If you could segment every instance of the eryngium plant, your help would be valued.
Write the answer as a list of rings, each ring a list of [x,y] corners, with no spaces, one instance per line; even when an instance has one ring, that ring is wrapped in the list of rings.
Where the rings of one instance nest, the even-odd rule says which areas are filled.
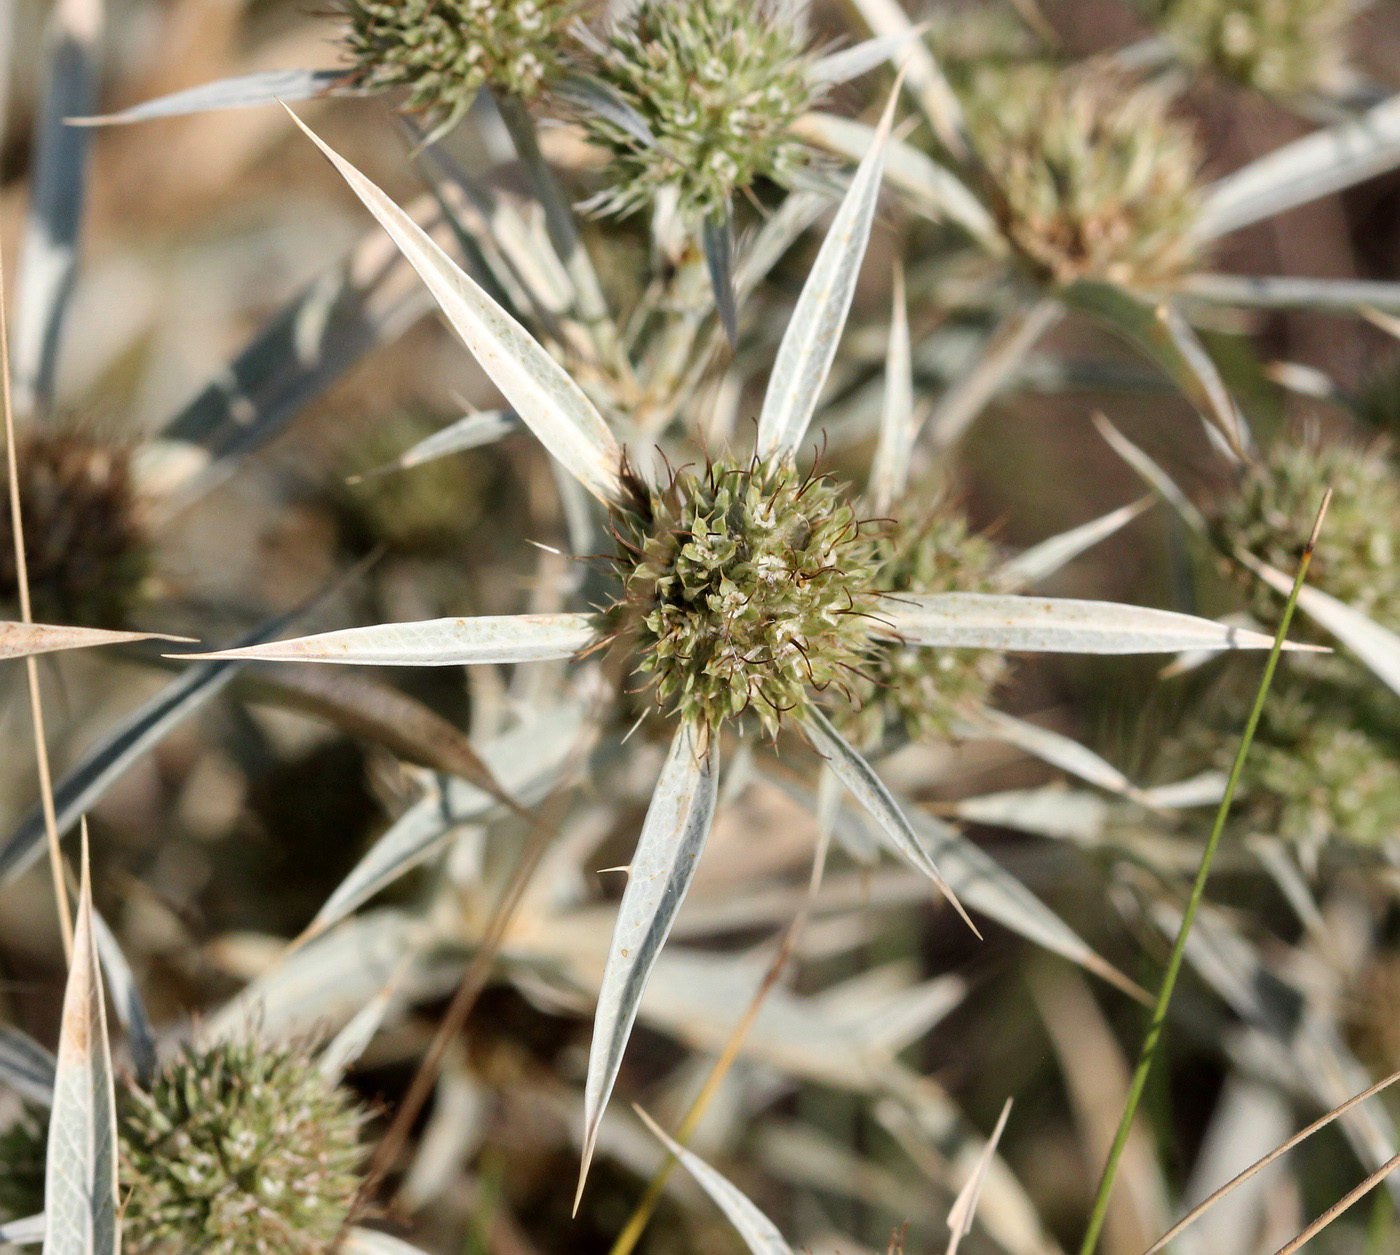
[[[1345,62],[1345,31],[1356,7],[1348,0],[1158,0],[1154,7],[1162,30],[1183,60],[1194,67],[1212,71],[1263,93],[1286,98],[1335,89],[1342,79]]]
[[[567,27],[579,12],[582,0],[344,0],[348,24],[343,43],[354,64],[352,79],[367,89],[407,88],[407,109],[426,115],[438,134],[460,121],[482,86],[531,101],[560,70]]]
[[[226,1039],[205,1049],[187,1045],[158,1071],[147,1091],[125,1076],[117,1086],[118,1172],[124,1208],[122,1246],[127,1255],[317,1255],[329,1248],[346,1221],[360,1183],[360,1129],[365,1116],[348,1091],[326,1076],[306,1046]],[[0,1147],[12,1169],[0,1174],[0,1197],[14,1216],[42,1211],[45,1128],[28,1115],[11,1127]],[[37,1175],[25,1165],[40,1165]]]
[[[34,615],[39,621],[120,627],[140,600],[151,565],[141,504],[133,479],[129,449],[81,431],[30,428],[18,434],[16,459],[26,546],[28,579]],[[0,509],[0,601],[14,608],[19,599],[10,511]]]
[[[1213,522],[1222,541],[1284,571],[1296,564],[1307,517],[1328,487],[1334,492],[1326,523],[1315,549],[1309,576],[1318,587],[1382,623],[1393,624],[1400,616],[1400,481],[1385,443],[1361,447],[1343,442],[1276,440],[1259,460],[1245,466],[1235,492],[1224,500]]]
[[[1094,278],[1142,290],[1169,287],[1197,257],[1190,230],[1197,214],[1200,150],[1192,127],[1172,115],[1170,98],[1164,90],[1099,66],[1058,69],[1036,63],[977,73],[965,98],[967,127],[986,181],[988,205],[1011,247],[1040,278],[1059,284]]]
[[[787,129],[815,98],[806,74],[811,61],[802,33],[768,0],[643,0],[637,12],[612,27],[598,51],[595,72],[647,123],[655,142],[643,143],[607,116],[591,112],[583,119],[588,136],[613,154],[606,171],[609,185],[592,203],[605,212],[629,212],[648,205],[664,193],[673,196],[680,213],[693,220],[723,211],[734,194],[765,178],[785,185],[805,160],[806,149]]]
[[[593,401],[529,334],[374,185],[321,141],[315,140],[408,257],[518,416],[611,516],[624,549],[621,602],[593,613],[493,616],[378,625],[235,649],[208,656],[394,665],[517,663],[576,657],[619,637],[618,617],[631,617],[636,666],[654,671],[672,709],[675,731],[634,854],[603,976],[585,1092],[584,1169],[589,1162],[646,982],[698,865],[717,805],[720,743],[731,713],[761,703],[774,722],[793,721],[873,819],[888,847],[951,893],[896,799],[826,717],[814,695],[863,653],[888,646],[1115,653],[1270,647],[1270,638],[1178,614],[1127,606],[968,592],[930,594],[883,589],[854,512],[827,480],[794,469],[846,320],[874,217],[893,112],[892,102],[839,208],[784,333],[761,409],[752,458],[721,460],[710,473],[683,473],[662,489],[630,470],[622,448]]]

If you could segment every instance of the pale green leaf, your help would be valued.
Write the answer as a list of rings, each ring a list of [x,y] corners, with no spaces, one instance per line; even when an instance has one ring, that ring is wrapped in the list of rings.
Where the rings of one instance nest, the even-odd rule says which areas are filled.
[[[91,137],[87,132],[67,125],[66,118],[89,111],[98,93],[104,14],[103,0],[57,0],[49,6],[43,61],[43,99],[35,119],[30,160],[29,199],[15,291],[11,357],[15,412],[20,416],[44,417],[51,406],[65,319],[74,294]],[[18,49],[7,49],[5,55],[14,55]]]
[[[579,1186],[581,1194],[603,1117],[647,982],[698,865],[713,819],[718,783],[718,745],[693,723],[681,722],[656,785],[636,847],[615,924],[599,993],[585,1089],[583,1150]]]
[[[46,1221],[43,1255],[118,1255],[120,1244],[117,1187],[117,1139],[114,1086],[102,982],[92,920],[90,873],[84,844],[82,878],[74,929],[72,958],[64,999],[48,1141],[45,1181]]]
[[[740,1190],[696,1155],[683,1147],[661,1129],[647,1113],[638,1107],[637,1113],[673,1156],[680,1162],[724,1213],[754,1255],[792,1255],[792,1251],[775,1226]]]
[[[854,799],[862,805],[875,821],[890,847],[909,864],[929,877],[975,934],[980,934],[916,833],[906,815],[883,782],[860,754],[850,746],[821,711],[813,706],[804,722],[804,729],[818,752]]]
[[[892,639],[921,646],[994,649],[1011,652],[1061,652],[1095,654],[1172,653],[1187,650],[1270,649],[1273,638],[1257,632],[1176,612],[1109,602],[997,594],[949,593],[918,596],[906,595],[885,597],[876,631]],[[1284,648],[1314,651],[1316,647],[1289,642]]]
[[[356,1226],[348,1231],[339,1249],[346,1255],[426,1255],[420,1249],[402,1240],[385,1233]]]
[[[1328,279],[1288,276],[1225,275],[1207,273],[1187,277],[1181,289],[1184,296],[1213,303],[1271,309],[1301,309],[1327,312],[1360,314],[1366,309],[1400,313],[1400,283],[1347,279]]]
[[[1012,1100],[1008,1097],[991,1135],[979,1154],[973,1170],[957,1197],[948,1215],[950,1234],[946,1255],[956,1255],[962,1239],[970,1232],[985,1181],[1012,1106]]]
[[[9,1026],[2,1026],[0,1030],[0,1084],[12,1088],[26,1100],[45,1106],[52,1105],[55,1062],[52,1054],[39,1043],[20,1030]]]
[[[39,1214],[21,1219],[0,1223],[0,1242],[15,1245],[35,1245],[43,1242],[46,1226],[46,1218],[43,1212]]]
[[[292,662],[324,662],[345,664],[426,666],[524,662],[569,658],[596,642],[600,635],[597,619],[586,614],[542,614],[440,619],[352,628],[216,652],[175,656],[199,660],[250,660]]]
[[[1096,753],[1072,738],[993,709],[985,709],[967,721],[966,728],[958,729],[970,735],[979,735],[1002,741],[1094,785],[1147,806],[1152,805],[1145,793],[1136,786],[1119,770]]]
[[[910,338],[903,268],[897,264],[894,270],[892,308],[886,357],[884,389],[879,435],[870,475],[872,500],[877,514],[887,514],[893,505],[903,497],[907,486],[914,425],[914,387]]]
[[[1064,289],[1062,296],[1067,305],[1091,315],[1151,357],[1197,409],[1219,449],[1239,460],[1252,443],[1244,418],[1231,396],[1215,365],[1192,328],[1169,301],[1156,301],[1107,282],[1081,280]]]
[[[1203,239],[1212,239],[1376,176],[1400,164],[1400,94],[1387,99],[1359,117],[1309,135],[1275,149],[1207,188],[1196,231]]]
[[[292,115],[298,126],[313,140],[392,238],[431,291],[447,319],[516,412],[552,454],[605,504],[622,502],[621,451],[598,410],[573,380],[504,309],[455,263],[427,233],[377,187]]]
[[[961,105],[929,48],[920,40],[912,40],[902,48],[898,56],[908,90],[921,108],[941,143],[955,154],[962,155],[965,148]],[[875,35],[885,37],[907,37],[916,29],[898,0],[853,0],[854,6]]]
[[[1376,622],[1368,616],[1318,588],[1305,584],[1299,591],[1297,607],[1354,653],[1380,680],[1394,691],[1400,694],[1400,635]],[[1294,581],[1278,569],[1262,563],[1246,552],[1238,552],[1236,556],[1270,586],[1287,597]]]
[[[123,124],[210,111],[303,100],[326,94],[339,87],[335,94],[346,94],[351,91],[347,82],[348,74],[344,68],[320,70],[290,69],[263,71],[214,81],[149,100],[115,113],[67,119],[71,125],[102,125]]]
[[[184,641],[188,638],[152,633],[113,631],[80,627],[0,621],[0,659],[11,658],[57,651],[147,640]]]
[[[756,452],[761,461],[792,461],[806,433],[833,360],[855,290],[856,281],[869,240],[883,175],[885,149],[893,119],[895,99],[893,95],[833,220],[797,302],[777,353],[758,421]]]
[[[955,174],[914,145],[892,136],[886,146],[885,178],[889,185],[905,195],[918,211],[934,221],[954,223],[995,256],[1005,252],[1004,238],[982,203]],[[877,131],[862,121],[815,109],[799,117],[790,129],[810,144],[857,162],[870,152]]]

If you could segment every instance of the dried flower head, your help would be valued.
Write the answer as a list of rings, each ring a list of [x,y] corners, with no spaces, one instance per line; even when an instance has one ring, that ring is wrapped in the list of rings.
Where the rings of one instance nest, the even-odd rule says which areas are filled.
[[[1171,284],[1196,257],[1191,231],[1197,208],[1198,143],[1190,126],[1171,115],[1168,94],[1100,67],[1061,70],[1029,64],[977,74],[965,98],[968,129],[986,180],[991,209],[1012,248],[1043,279],[1063,285],[1086,277],[1149,290]]]
[[[832,718],[856,743],[868,749],[878,746],[892,729],[901,729],[913,741],[947,734],[957,718],[984,703],[1006,672],[1005,656],[991,651],[958,649],[932,650],[885,641],[865,660],[864,673],[850,685],[858,701],[842,705]],[[906,502],[895,525],[877,540],[878,565],[873,584],[892,593],[1000,592],[993,574],[1000,557],[990,540],[969,531],[965,517],[940,499]]]
[[[169,1255],[197,1250],[205,1255],[309,1255],[327,1248],[346,1219],[359,1183],[361,1113],[345,1090],[327,1078],[304,1048],[227,1040],[202,1051],[187,1048],[162,1069],[148,1092],[128,1084],[119,1095],[120,1177],[125,1198],[124,1249],[134,1255]]]
[[[1280,97],[1293,97],[1312,92],[1333,90],[1340,84],[1345,64],[1345,30],[1356,8],[1349,0],[1158,0],[1156,7],[1159,25],[1185,61],[1196,67],[1211,70],[1261,92]]]
[[[150,567],[150,557],[127,449],[75,430],[29,430],[19,434],[16,452],[20,498],[22,502],[29,588],[36,620],[119,628],[140,598]],[[19,599],[10,513],[0,509],[0,600],[13,608]]]
[[[658,703],[686,719],[699,719],[710,728],[745,711],[753,710],[771,735],[786,715],[801,716],[813,694],[833,687],[849,691],[866,654],[878,562],[872,528],[860,521],[840,485],[814,472],[805,476],[790,467],[718,461],[698,473],[682,470],[636,514],[616,518],[624,592],[615,609],[619,636],[648,675]]]
[[[343,42],[354,63],[354,81],[370,89],[408,88],[408,110],[427,114],[438,131],[445,131],[461,119],[482,86],[532,101],[559,68],[567,27],[580,10],[582,0],[345,0],[349,25]]]
[[[1345,443],[1295,443],[1283,439],[1274,443],[1260,460],[1245,468],[1236,492],[1223,501],[1214,522],[1221,537],[1285,572],[1294,569],[1326,488],[1331,487],[1334,496],[1311,562],[1309,581],[1383,623],[1395,623],[1400,614],[1400,479],[1383,442],[1364,448]]]
[[[785,184],[805,160],[805,148],[787,129],[814,99],[805,74],[811,59],[802,35],[764,0],[643,0],[635,15],[612,29],[598,52],[596,72],[648,125],[656,142],[645,145],[607,117],[591,114],[583,120],[590,138],[614,154],[608,168],[609,186],[593,203],[601,211],[626,213],[651,204],[663,191],[673,196],[682,215],[701,218],[723,210],[733,194],[764,178]]]

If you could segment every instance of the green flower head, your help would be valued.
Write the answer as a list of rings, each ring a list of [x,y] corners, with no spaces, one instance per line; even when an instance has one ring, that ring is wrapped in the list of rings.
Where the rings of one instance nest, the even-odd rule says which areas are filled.
[[[862,674],[850,685],[858,703],[841,705],[832,718],[862,747],[877,748],[892,729],[900,729],[913,741],[949,734],[956,719],[983,704],[1006,672],[1005,655],[983,650],[929,649],[886,641],[868,658]],[[907,502],[894,526],[876,541],[879,565],[873,582],[890,593],[999,592],[994,573],[1000,557],[990,540],[970,532],[965,518],[941,500]]]
[[[1244,771],[1239,818],[1250,830],[1280,836],[1299,845],[1312,856],[1332,842],[1370,848],[1393,846],[1400,831],[1400,764],[1394,752],[1400,732],[1392,698],[1352,664],[1338,658],[1294,660],[1281,673],[1265,705]],[[1214,766],[1228,771],[1235,748],[1234,739],[1246,719],[1254,697],[1254,675],[1211,702],[1207,724],[1199,736],[1213,745]]]
[[[991,209],[1012,249],[1042,280],[1065,285],[1088,277],[1146,290],[1171,285],[1196,258],[1191,229],[1197,211],[1200,152],[1193,129],[1170,114],[1170,98],[1161,90],[1098,67],[1059,70],[1038,63],[977,73],[965,97],[968,130],[985,179]]]
[[[616,633],[648,677],[659,705],[711,727],[751,709],[771,735],[787,714],[799,719],[814,694],[833,688],[848,692],[859,677],[876,603],[874,578],[879,565],[873,527],[858,519],[841,486],[818,474],[723,460],[697,472],[681,470],[635,514],[616,517],[624,591],[614,610]]]
[[[120,1179],[125,1198],[124,1249],[134,1255],[251,1255],[308,1255],[325,1250],[346,1220],[359,1184],[361,1112],[346,1091],[325,1076],[304,1048],[240,1041],[219,1043],[204,1051],[187,1048],[162,1069],[147,1092],[129,1084],[119,1093]]]
[[[559,70],[567,28],[580,9],[582,0],[344,0],[349,24],[343,42],[354,64],[353,76],[360,85],[372,89],[407,88],[409,110],[426,114],[438,130],[446,130],[459,121],[482,86],[532,101]]]
[[[1326,488],[1334,490],[1331,505],[1311,561],[1309,581],[1386,625],[1400,623],[1400,478],[1383,443],[1364,448],[1345,443],[1296,443],[1281,439],[1243,472],[1237,490],[1219,507],[1214,524],[1222,537],[1265,562],[1288,572],[1294,569]],[[1270,613],[1277,613],[1276,599],[1269,598]]]
[[[596,72],[649,126],[655,143],[643,144],[609,118],[591,114],[583,119],[590,138],[611,152],[607,187],[593,202],[600,211],[626,213],[651,204],[659,195],[672,195],[681,214],[694,219],[722,212],[733,195],[763,178],[785,184],[806,159],[806,148],[788,132],[791,124],[814,100],[805,74],[811,60],[803,36],[764,0],[643,0],[635,15],[609,31],[597,54]]]
[[[1155,0],[1156,15],[1165,34],[1188,64],[1215,72],[1265,94],[1287,98],[1338,87],[1345,64],[1345,29],[1356,7],[1348,0]]]
[[[123,1251],[128,1255],[321,1255],[342,1230],[359,1186],[360,1129],[364,1116],[347,1091],[323,1075],[315,1059],[300,1047],[248,1041],[222,1041],[205,1050],[187,1047],[161,1069],[147,1092],[127,1077],[117,1078],[119,1181],[124,1202]],[[27,1112],[0,1137],[0,1210],[14,1218],[42,1211],[47,1130],[38,1112]]]

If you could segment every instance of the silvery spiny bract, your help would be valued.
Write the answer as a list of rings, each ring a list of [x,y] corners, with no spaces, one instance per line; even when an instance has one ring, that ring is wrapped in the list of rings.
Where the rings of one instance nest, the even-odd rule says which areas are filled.
[[[1287,98],[1338,87],[1345,61],[1345,31],[1356,7],[1348,0],[1157,0],[1154,9],[1163,31],[1186,63],[1216,72],[1263,93]]]
[[[118,1170],[124,1209],[122,1247],[128,1255],[321,1255],[346,1223],[360,1182],[362,1112],[350,1094],[322,1072],[315,1057],[303,1045],[224,1040],[204,1049],[187,1045],[160,1069],[146,1091],[128,1077],[117,1078]],[[15,1216],[42,1211],[43,1164],[47,1133],[37,1114],[23,1116],[0,1141],[0,1150],[19,1173],[0,1173],[0,1198]],[[30,1162],[39,1166],[37,1175],[22,1170]]]
[[[607,187],[592,203],[603,212],[628,212],[651,204],[663,191],[674,195],[678,210],[689,218],[707,217],[724,210],[733,195],[763,178],[785,184],[805,159],[806,149],[787,129],[815,98],[805,73],[810,62],[802,33],[766,0],[643,0],[637,12],[611,29],[597,55],[596,73],[647,122],[656,142],[645,145],[604,116],[591,113],[583,119],[589,137],[611,151]]]
[[[785,714],[800,719],[813,695],[833,686],[851,696],[869,646],[869,626],[877,610],[875,524],[863,523],[843,497],[843,488],[817,473],[725,459],[708,464],[703,471],[680,470],[664,490],[647,496],[642,510],[615,515],[624,595],[615,607],[618,639],[650,677],[657,702],[677,715],[714,727],[750,709],[773,734]]]
[[[567,27],[580,11],[582,0],[344,0],[349,24],[344,44],[355,65],[351,75],[357,83],[369,89],[407,88],[409,110],[426,114],[439,133],[461,120],[482,86],[532,101],[559,71]]]
[[[1366,447],[1335,441],[1325,443],[1280,439],[1242,471],[1237,487],[1220,505],[1214,521],[1220,538],[1283,571],[1294,568],[1308,524],[1326,488],[1333,489],[1331,504],[1311,561],[1310,579],[1315,585],[1383,624],[1394,626],[1400,619],[1400,483],[1388,446],[1382,442]],[[1277,597],[1268,596],[1271,614],[1277,611]]]
[[[987,185],[989,207],[1011,247],[1043,279],[1060,285],[1093,278],[1140,289],[1170,286],[1196,258],[1190,230],[1197,212],[1200,150],[1192,127],[1171,115],[1170,98],[1163,90],[1102,67],[1067,69],[1028,64],[1009,68],[988,68],[975,75],[965,97],[968,130]]]

